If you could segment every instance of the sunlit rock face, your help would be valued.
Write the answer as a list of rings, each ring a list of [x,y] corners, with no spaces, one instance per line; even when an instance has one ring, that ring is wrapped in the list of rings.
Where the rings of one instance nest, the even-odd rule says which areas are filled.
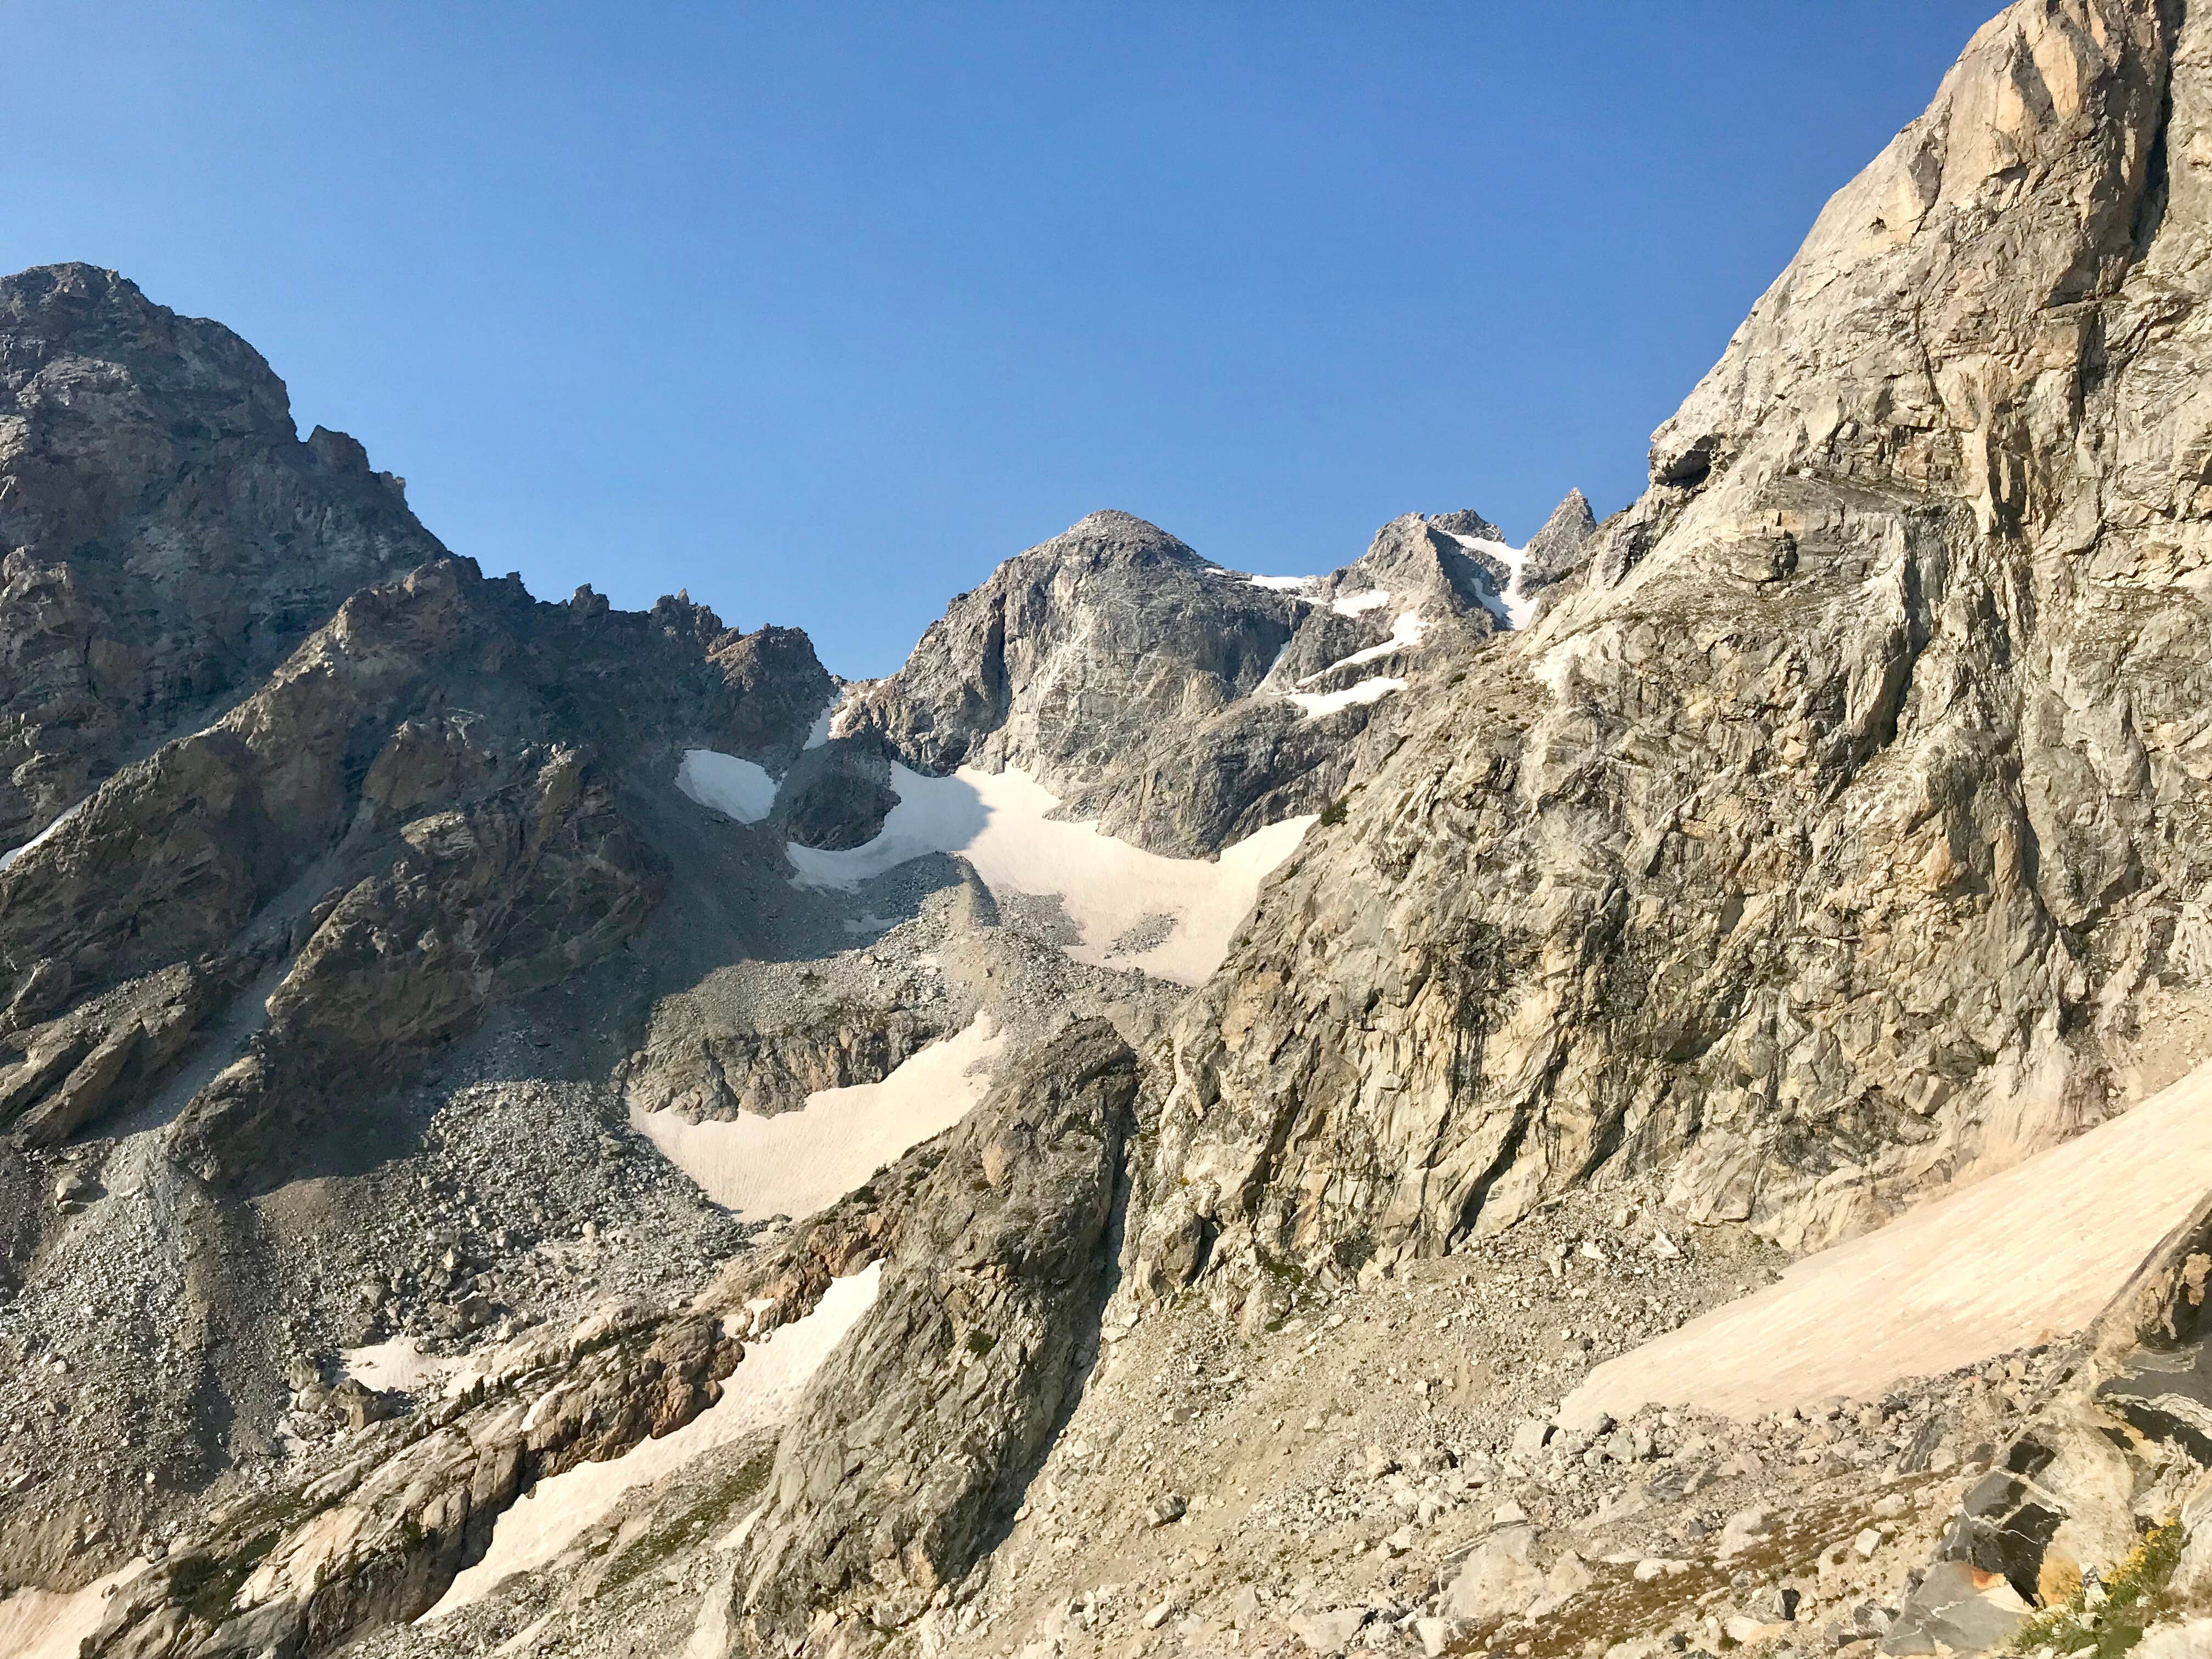
[[[1744,1219],[1792,1247],[1847,1235],[1923,1191],[2070,1134],[2172,1075],[2166,1012],[2200,1003],[2206,979],[2204,757],[2209,425],[2200,385],[2212,113],[2212,20],[2166,7],[2086,3],[2014,6],[1981,30],[1926,112],[1838,195],[1712,370],[1654,438],[1647,493],[1579,544],[1534,628],[1486,652],[1265,897],[1244,942],[1182,1020],[1163,1164],[1182,1182],[1184,1214],[1159,1219],[1161,1251],[1202,1236],[1222,1272],[1251,1276],[1259,1260],[1358,1261],[1441,1250],[1607,1167],[1677,1161],[1675,1196],[1701,1218]]]

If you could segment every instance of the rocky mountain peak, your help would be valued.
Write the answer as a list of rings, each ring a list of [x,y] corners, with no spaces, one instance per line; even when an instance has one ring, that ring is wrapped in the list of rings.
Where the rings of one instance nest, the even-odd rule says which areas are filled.
[[[1523,586],[1534,593],[1555,582],[1581,564],[1588,544],[1597,526],[1591,506],[1580,489],[1571,490],[1524,548]]]
[[[408,512],[398,481],[372,471],[359,443],[322,428],[303,443],[292,428],[285,388],[255,350],[220,325],[179,317],[114,273],[75,264],[40,268],[0,282],[0,690],[16,717],[0,740],[0,839],[18,845],[74,805],[119,763],[213,713],[273,667],[352,592],[444,555],[442,547]]]

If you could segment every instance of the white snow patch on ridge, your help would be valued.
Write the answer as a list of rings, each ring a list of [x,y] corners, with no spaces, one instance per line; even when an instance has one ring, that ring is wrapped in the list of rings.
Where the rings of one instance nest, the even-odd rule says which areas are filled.
[[[1269,590],[1290,592],[1297,597],[1303,597],[1302,591],[1312,584],[1316,579],[1309,577],[1254,575],[1245,578],[1250,585]]]
[[[763,820],[773,808],[779,784],[758,763],[711,750],[691,749],[685,751],[675,781],[679,790],[694,802],[749,825]]]
[[[850,889],[900,864],[931,853],[957,853],[967,859],[992,892],[1058,896],[1081,935],[1068,954],[1092,965],[1128,967],[1195,987],[1218,966],[1267,874],[1290,855],[1313,820],[1311,814],[1289,818],[1255,832],[1211,860],[1165,858],[1101,833],[1095,823],[1051,820],[1060,799],[1018,768],[994,774],[963,768],[950,777],[929,777],[894,763],[890,784],[899,798],[874,840],[848,851],[787,847],[797,884]],[[1146,951],[1109,957],[1115,942],[1139,924],[1164,914],[1176,923],[1166,940]]]
[[[1332,608],[1337,614],[1346,617],[1355,617],[1388,604],[1391,596],[1389,591],[1375,588],[1340,596],[1334,600]]]
[[[72,805],[30,840],[17,847],[0,854],[0,871],[8,868],[24,854],[52,836],[87,805],[91,798],[88,797]]]
[[[1494,604],[1485,595],[1485,606],[1499,620],[1516,630],[1525,627],[1533,613],[1534,601],[1522,593],[1527,550],[1513,548],[1503,543],[1485,538],[1455,534],[1454,538],[1468,550],[1489,556],[1506,566],[1509,573],[1508,585]]]
[[[811,1312],[766,1337],[748,1342],[744,1358],[724,1382],[721,1398],[690,1423],[657,1439],[647,1439],[615,1458],[580,1465],[539,1482],[498,1518],[487,1553],[457,1577],[440,1601],[416,1622],[428,1624],[479,1600],[509,1574],[544,1566],[609,1514],[625,1492],[679,1471],[700,1456],[781,1420],[793,1408],[806,1382],[877,1299],[881,1279],[881,1261],[830,1284]]]
[[[1348,689],[1326,693],[1291,693],[1287,700],[1300,708],[1309,720],[1330,714],[1347,707],[1374,702],[1395,691],[1404,689],[1408,682],[1398,678],[1377,677],[1358,682]]]
[[[879,1083],[812,1092],[801,1110],[769,1115],[745,1113],[732,1121],[689,1122],[678,1111],[632,1112],[631,1122],[714,1200],[750,1220],[780,1214],[802,1218],[835,1202],[908,1150],[957,1123],[989,1091],[991,1071],[1006,1042],[988,1016],[980,1016],[962,1031],[913,1054]]]

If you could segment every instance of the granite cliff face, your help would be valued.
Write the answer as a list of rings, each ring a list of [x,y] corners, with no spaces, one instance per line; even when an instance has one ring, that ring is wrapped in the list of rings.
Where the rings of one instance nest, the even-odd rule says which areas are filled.
[[[1803,248],[1652,447],[1650,488],[1577,550],[1533,629],[1486,653],[1266,896],[1243,945],[1182,1022],[1165,1163],[1188,1188],[1187,1213],[1159,1219],[1161,1249],[1203,1234],[1223,1273],[1439,1252],[1607,1168],[1670,1168],[1675,1199],[1698,1220],[1745,1220],[1794,1249],[1862,1230],[1917,1194],[2076,1133],[2175,1074],[2169,1021],[2202,1005],[2205,659],[2196,362],[2203,352],[2207,21],[2153,5],[2018,5],[1981,31],[1928,112],[1828,204]]]
[[[1590,1654],[2070,1651],[2124,1628],[2172,1659],[2212,1600],[2212,1451],[2205,1383],[2207,929],[2212,339],[2212,17],[2161,0],[2022,0],[1979,31],[1924,114],[1828,204],[1802,250],[1652,446],[1645,493],[1601,524],[1578,491],[1520,549],[1474,510],[1400,516],[1327,574],[1231,572],[1139,518],[1104,511],[999,566],[878,683],[836,683],[795,629],[732,630],[681,593],[624,614],[587,589],[549,605],[438,547],[349,439],[294,434],[282,386],[236,337],[76,265],[0,283],[0,637],[12,781],[0,787],[0,1647],[53,1659],[745,1655]]]

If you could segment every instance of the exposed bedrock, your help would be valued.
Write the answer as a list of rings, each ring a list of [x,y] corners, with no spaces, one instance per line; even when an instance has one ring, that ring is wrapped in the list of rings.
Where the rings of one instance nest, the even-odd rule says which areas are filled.
[[[1139,1088],[1137,1057],[1105,1022],[1079,1022],[1025,1057],[946,1140],[886,1257],[878,1301],[811,1383],[782,1437],[749,1556],[738,1570],[732,1623],[738,1650],[781,1653],[823,1610],[864,1614],[861,1629],[894,1630],[921,1615],[939,1590],[967,1573],[1019,1504],[1021,1490],[1072,1401],[1072,1387],[1096,1350],[1097,1316],[1111,1287],[1113,1222]]]
[[[1403,744],[1273,881],[1233,956],[1186,1011],[1158,1167],[1182,1197],[1148,1243],[1148,1280],[1202,1270],[1250,1279],[1262,1258],[1351,1269],[1501,1227],[1597,1168],[1679,1161],[1674,1200],[1702,1219],[1743,1219],[1794,1248],[1861,1229],[1913,1194],[2068,1135],[2172,1074],[2161,1013],[2202,1000],[2207,973],[2206,565],[2212,431],[2193,375],[2212,325],[2202,303],[2212,117],[2212,17],[2125,0],[2017,5],[1981,31],[1929,109],[1829,204],[1803,247],[1680,410],[1654,438],[1650,489],[1584,543],[1534,629],[1470,659],[1461,684],[1417,709]]]
[[[64,264],[0,280],[0,847],[18,845],[72,805],[119,763],[264,677],[350,593],[444,554],[406,507],[401,480],[373,470],[357,441],[319,427],[303,442],[293,425],[285,387],[253,349],[219,324],[179,316],[113,272]]]

